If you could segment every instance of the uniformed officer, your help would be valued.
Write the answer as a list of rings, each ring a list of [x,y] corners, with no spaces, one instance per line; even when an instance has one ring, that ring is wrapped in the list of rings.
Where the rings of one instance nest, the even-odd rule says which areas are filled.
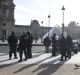
[[[9,58],[11,61],[12,53],[14,53],[14,58],[17,59],[17,53],[16,55],[17,45],[17,41],[18,43],[17,37],[16,37],[14,32],[11,32],[11,34],[8,38],[9,48],[10,46],[9,57]]]
[[[26,62],[27,58],[27,50],[26,52],[27,44],[27,39],[26,41],[27,37],[25,33],[22,33],[24,34],[20,36],[19,40],[20,42],[19,43],[19,47],[18,45],[20,59],[19,62],[23,61],[22,60],[23,53],[24,51],[25,59],[24,59]]]
[[[43,42],[44,46],[45,46],[46,52],[47,54],[49,51],[49,47],[51,43],[51,41],[47,35]]]

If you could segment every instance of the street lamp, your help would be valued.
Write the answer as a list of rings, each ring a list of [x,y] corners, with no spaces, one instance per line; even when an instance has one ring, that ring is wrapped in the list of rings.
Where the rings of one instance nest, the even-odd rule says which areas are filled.
[[[48,18],[48,38],[49,36],[49,31],[50,23],[50,19],[51,17],[49,13]]]
[[[42,26],[42,30],[41,41],[42,42],[43,30],[43,21],[41,21]]]
[[[63,17],[62,28],[62,36],[64,33],[64,13],[65,9],[63,5],[62,9],[63,13]]]
[[[79,26],[78,28],[79,24],[77,21],[77,39],[79,42]]]
[[[43,21],[41,22],[42,26],[42,36],[43,34]]]

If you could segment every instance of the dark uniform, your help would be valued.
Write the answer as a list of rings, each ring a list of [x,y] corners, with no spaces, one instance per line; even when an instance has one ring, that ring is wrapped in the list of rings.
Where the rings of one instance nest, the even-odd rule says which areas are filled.
[[[8,41],[10,48],[9,54],[9,58],[11,61],[12,53],[14,53],[15,60],[17,58],[16,51],[17,47],[17,43],[18,41],[13,31],[11,34],[12,35],[8,37]]]
[[[27,51],[26,50],[27,46],[27,42],[25,33],[22,33],[24,34],[20,36],[19,41],[20,41],[19,44],[18,48],[19,52],[20,60],[18,61],[22,61],[22,56],[24,51],[25,59],[26,62],[27,58]]]
[[[31,50],[32,46],[33,38],[30,33],[31,32],[27,32],[27,56],[28,60],[30,58],[32,58],[32,51]]]
[[[56,34],[54,33],[52,37],[52,56],[55,56],[56,54],[57,45]]]
[[[51,43],[51,41],[47,35],[43,42],[44,45],[46,50],[46,54],[49,50],[49,47]]]
[[[66,43],[66,47],[67,57],[70,58],[71,58],[71,54],[72,42],[72,38],[68,35],[67,34]]]
[[[64,57],[66,61],[66,43],[65,38],[61,33],[60,43],[60,47],[61,59],[59,60],[63,60]]]

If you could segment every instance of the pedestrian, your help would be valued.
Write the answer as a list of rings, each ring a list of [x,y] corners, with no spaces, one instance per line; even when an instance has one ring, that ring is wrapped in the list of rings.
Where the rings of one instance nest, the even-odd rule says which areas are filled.
[[[45,46],[46,52],[47,54],[49,51],[49,47],[51,43],[51,41],[47,35],[43,42],[44,46]]]
[[[17,53],[16,55],[17,49],[17,43],[18,41],[17,37],[16,37],[14,32],[11,32],[11,34],[8,38],[8,42],[10,49],[9,54],[9,58],[11,61],[12,53],[14,53],[14,58],[17,59]]]
[[[67,33],[66,44],[66,48],[67,58],[70,59],[71,58],[71,54],[72,44],[72,39],[70,35],[68,34]]]
[[[30,33],[29,31],[25,34],[27,34],[27,56],[28,60],[30,58],[32,58],[32,52],[31,48],[32,48],[33,37]]]
[[[22,33],[24,34],[20,36],[19,39],[19,43],[18,47],[20,59],[19,61],[20,63],[22,61],[23,51],[25,56],[24,62],[25,61],[27,60],[27,50],[26,52],[27,44],[27,37],[25,33]]]
[[[60,47],[61,59],[60,58],[61,61],[65,58],[66,61],[66,41],[64,36],[62,35],[64,34],[61,34],[60,43]]]
[[[57,45],[56,34],[55,32],[52,37],[52,56],[56,56]]]

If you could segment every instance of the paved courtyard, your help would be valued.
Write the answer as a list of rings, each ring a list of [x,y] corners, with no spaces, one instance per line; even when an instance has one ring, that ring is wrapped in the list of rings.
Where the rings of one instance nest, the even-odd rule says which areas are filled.
[[[4,53],[0,53],[0,75],[80,75],[80,68],[76,68],[74,64],[80,64],[80,53],[76,54],[74,54],[70,60],[62,61],[58,60],[60,59],[60,55],[58,55],[54,57],[51,56],[51,53],[47,53],[41,52],[43,53],[35,53],[31,54],[33,55],[33,58],[29,59],[26,61],[21,62],[21,63],[18,62],[19,58],[18,59],[14,59],[14,57],[12,57],[12,60],[8,60],[8,54]],[[24,60],[24,56],[23,54],[23,58]]]
[[[50,51],[49,53],[45,53],[45,49],[44,46],[33,46],[32,49],[32,54],[33,58],[29,59],[26,61],[20,62],[22,63],[18,62],[19,58],[17,59],[14,59],[14,55],[13,54],[12,60],[7,60],[10,58],[8,57],[9,47],[7,46],[0,46],[0,75],[80,75],[80,68],[75,67],[74,63],[75,64],[78,64],[79,66],[80,62],[80,53],[76,54],[72,54],[72,58],[70,60],[62,61],[58,60],[60,59],[60,55],[58,53],[57,56],[53,57],[50,55],[52,55],[51,52],[51,48],[50,46]],[[17,53],[18,57],[19,57],[19,53]],[[23,54],[23,58],[24,60],[24,56]]]

